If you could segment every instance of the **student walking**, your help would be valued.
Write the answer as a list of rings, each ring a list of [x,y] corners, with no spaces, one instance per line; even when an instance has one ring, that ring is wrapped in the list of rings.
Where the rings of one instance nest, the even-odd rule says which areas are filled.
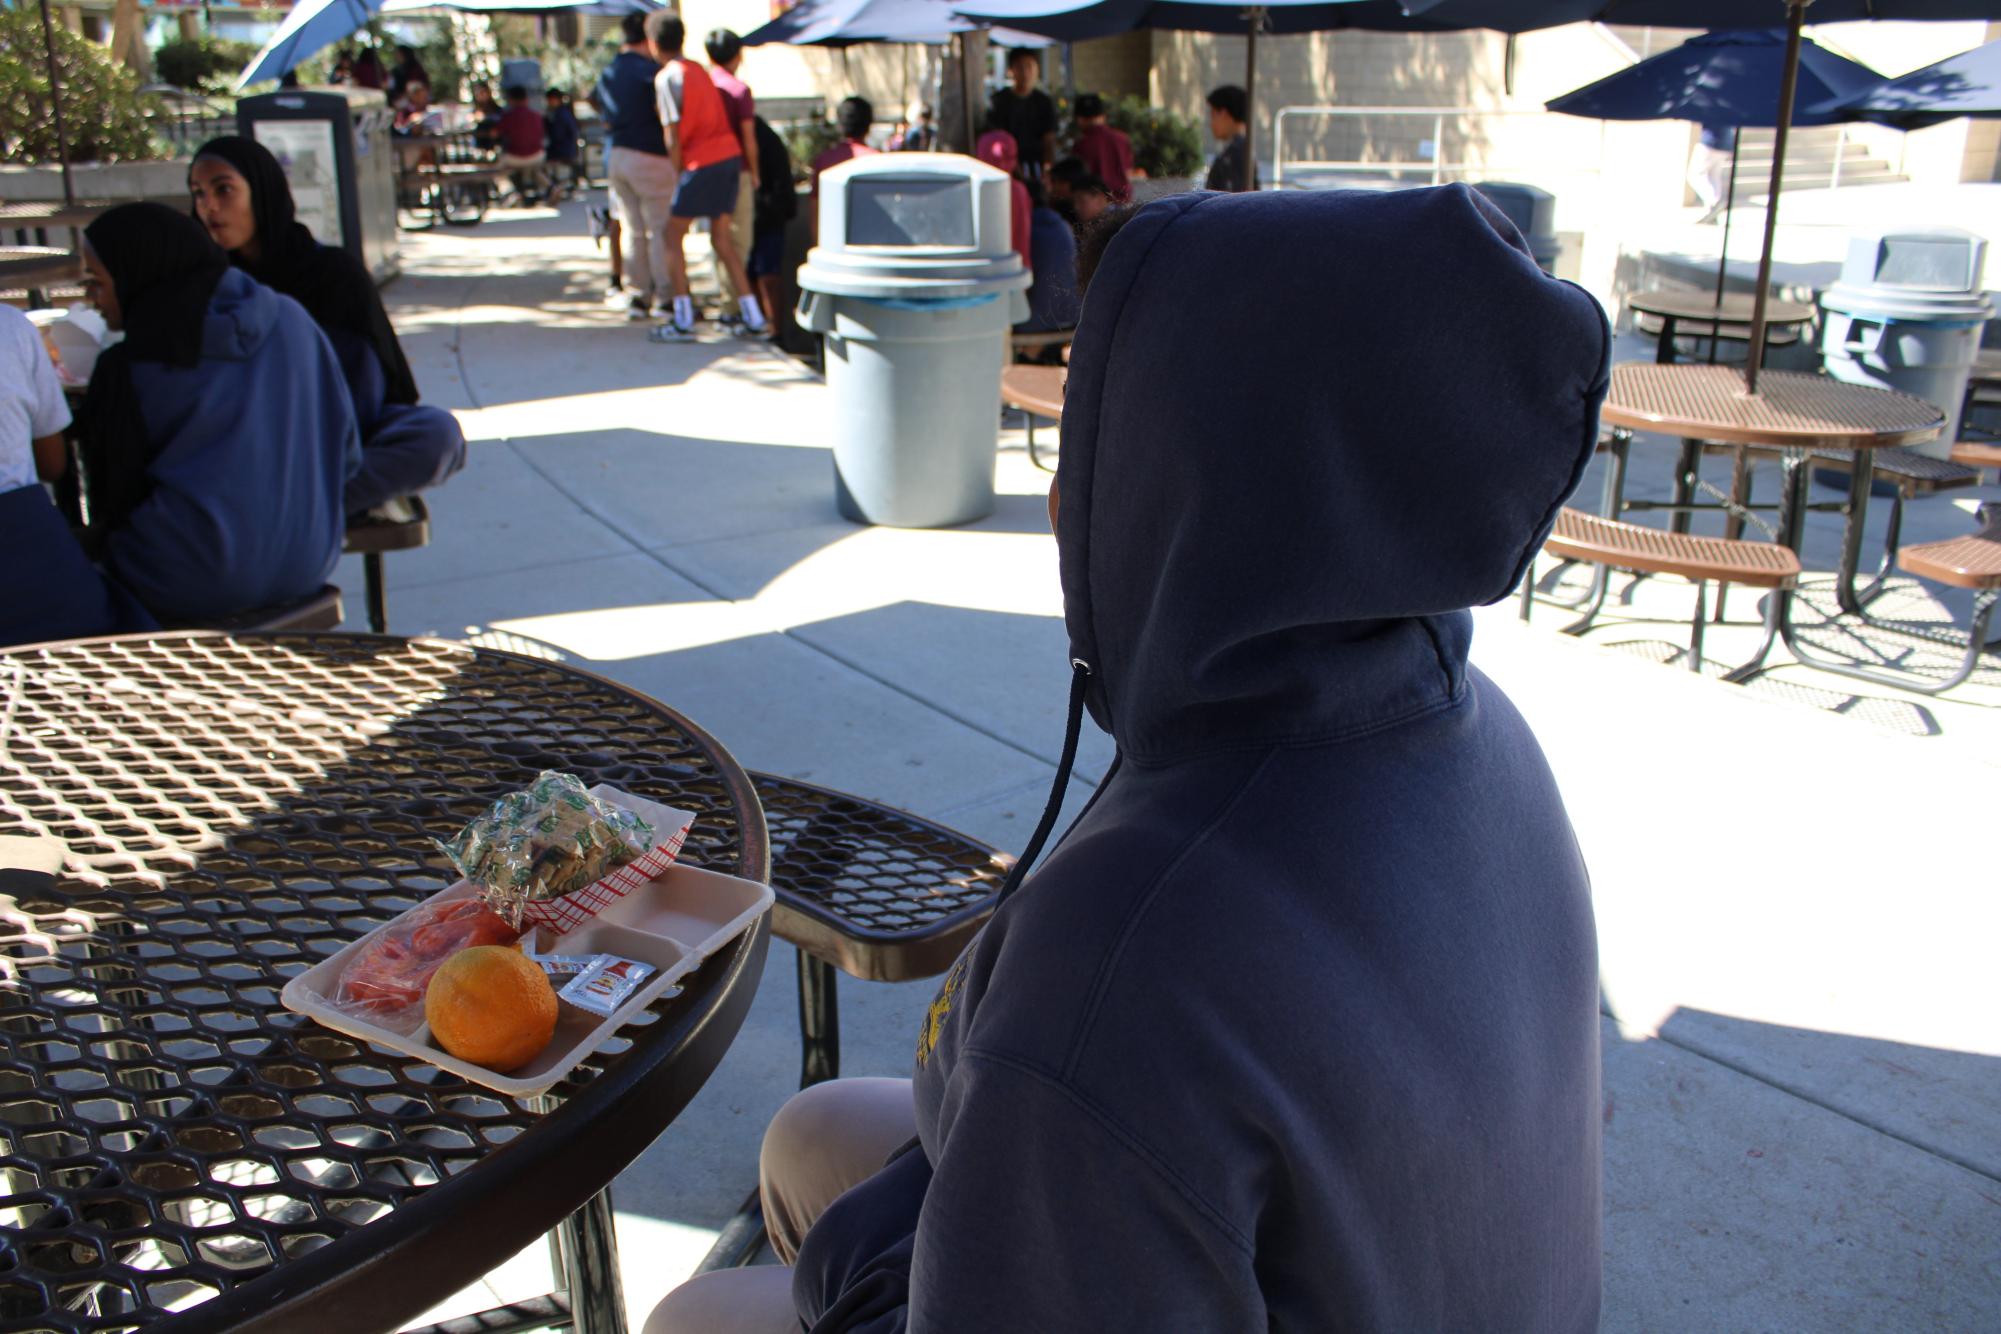
[[[664,141],[653,86],[660,67],[651,57],[643,14],[628,14],[622,20],[623,48],[598,81],[592,99],[608,128],[608,175],[623,256],[622,276],[629,291],[628,318],[644,319],[651,313],[665,313],[669,294],[666,244],[675,177]]]
[[[670,11],[656,11],[647,17],[645,27],[654,58],[662,68],[655,77],[655,98],[669,161],[677,182],[669,209],[667,259],[672,306],[670,320],[648,334],[657,342],[692,341],[696,320],[684,255],[685,238],[697,220],[707,220],[718,264],[736,292],[743,331],[755,337],[769,337],[769,326],[749,281],[729,223],[735,208],[744,160],[741,141],[732,133],[723,100],[704,67],[684,57],[685,23]]]

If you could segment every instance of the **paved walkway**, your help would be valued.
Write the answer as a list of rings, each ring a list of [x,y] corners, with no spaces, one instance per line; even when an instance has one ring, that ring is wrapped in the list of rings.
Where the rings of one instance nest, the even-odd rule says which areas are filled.
[[[1993,876],[1994,709],[1989,702],[1825,706],[1811,691],[1850,691],[1792,673],[1811,705],[1722,684],[1555,633],[1556,612],[1523,630],[1509,604],[1480,612],[1474,659],[1515,697],[1549,750],[1595,877],[1605,992],[1607,1329],[1992,1328],[2001,1305],[2001,1009],[2001,901]],[[1017,431],[1004,439],[997,514],[949,533],[861,529],[833,513],[824,387],[772,351],[727,341],[658,347],[601,305],[603,265],[573,208],[564,214],[501,213],[483,227],[409,238],[391,304],[428,400],[460,410],[473,444],[467,472],[433,497],[434,545],[388,559],[392,629],[464,637],[577,661],[675,704],[721,737],[744,762],[894,802],[1012,848],[1022,844],[1043,804],[1060,740],[1066,669],[1054,554],[1042,510],[1047,477],[1028,466]],[[693,1264],[753,1181],[760,1129],[797,1080],[791,950],[777,943],[752,1016],[714,1080],[616,1187],[627,1299],[636,1321]],[[842,983],[845,1071],[903,1074],[929,986]],[[536,1247],[446,1309],[457,1312],[547,1287],[546,1265]],[[1084,745],[1073,806],[1110,759],[1096,736]],[[359,622],[359,567],[338,575]]]

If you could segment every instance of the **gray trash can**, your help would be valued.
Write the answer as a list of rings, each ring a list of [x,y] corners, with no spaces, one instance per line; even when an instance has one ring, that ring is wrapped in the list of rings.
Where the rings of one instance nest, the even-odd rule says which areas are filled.
[[[1852,237],[1840,280],[1823,294],[1823,361],[1828,374],[1842,381],[1900,390],[1935,404],[1947,416],[1946,428],[1936,440],[1913,448],[1945,459],[1958,435],[1960,408],[1992,306],[1980,288],[1986,242],[1974,234],[1953,229],[1876,231]]]
[[[1507,182],[1477,182],[1472,185],[1513,222],[1540,268],[1552,274],[1561,247],[1554,226],[1555,199],[1551,193],[1527,184]]]
[[[887,154],[856,159],[827,171],[820,177],[819,240],[799,272],[798,324],[825,337],[826,376],[834,401],[832,427],[837,506],[846,518],[884,526],[943,527],[976,519],[993,511],[1001,377],[1010,327],[1026,317],[1030,275],[1011,246],[1009,177],[965,155]]]

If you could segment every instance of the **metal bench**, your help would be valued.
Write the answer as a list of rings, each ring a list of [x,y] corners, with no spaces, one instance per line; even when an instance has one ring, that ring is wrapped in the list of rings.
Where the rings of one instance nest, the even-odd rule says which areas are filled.
[[[1700,673],[1703,663],[1704,628],[1707,618],[1707,585],[1712,581],[1776,589],[1794,588],[1802,571],[1796,553],[1776,544],[1676,533],[1604,518],[1566,507],[1560,510],[1544,552],[1564,560],[1650,574],[1675,574],[1693,581],[1697,590],[1687,668]],[[1602,580],[1580,619],[1564,629],[1568,634],[1583,634],[1603,606],[1604,592]],[[1535,596],[1533,568],[1524,577],[1520,595],[1520,618],[1529,621]]]
[[[316,592],[294,602],[250,610],[227,617],[213,619],[193,628],[217,630],[233,633],[267,633],[281,631],[320,630],[338,629],[344,618],[341,590],[334,585],[324,585]]]
[[[796,946],[802,1087],[838,1076],[840,1048],[836,969],[863,980],[902,981],[935,976],[947,970],[990,915],[1014,859],[1006,853],[932,821],[843,792],[756,771],[750,775],[765,813],[772,854],[773,934]],[[760,1198],[755,1191],[723,1230],[700,1269],[736,1267],[754,1257],[764,1237]]]
[[[1980,505],[1976,515],[1982,526],[1978,531],[1953,538],[1901,548],[1897,554],[1897,565],[1916,577],[1975,592],[1964,659],[1954,673],[1943,681],[1915,680],[1907,674],[1899,675],[1856,669],[1856,674],[1921,693],[1935,694],[1950,690],[1968,680],[1987,648],[1988,631],[1997,598],[2001,598],[2001,504],[1991,503]]]
[[[1055,471],[1041,462],[1035,442],[1035,418],[1039,416],[1061,422],[1065,368],[1057,366],[1009,365],[1002,370],[1002,405],[1022,410],[1026,416],[1027,447],[1033,465],[1046,471]]]
[[[1951,451],[1951,460],[1960,465],[1978,470],[1992,469],[2001,470],[2001,442],[1990,442],[1963,439],[1953,445]]]
[[[387,633],[386,593],[382,565],[382,555],[390,551],[414,549],[427,545],[429,540],[429,516],[427,506],[420,496],[401,497],[380,510],[349,520],[345,534],[343,552],[362,555],[365,575],[365,602],[369,627],[376,633]]]

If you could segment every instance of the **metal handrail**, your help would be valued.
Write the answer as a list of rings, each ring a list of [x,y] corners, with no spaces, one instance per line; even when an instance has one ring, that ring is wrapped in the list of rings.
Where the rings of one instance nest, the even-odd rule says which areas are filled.
[[[1284,127],[1287,119],[1308,116],[1355,118],[1370,116],[1425,117],[1431,118],[1431,142],[1435,147],[1443,142],[1447,121],[1465,117],[1498,118],[1543,117],[1553,114],[1538,108],[1489,108],[1461,106],[1363,105],[1311,105],[1282,107],[1275,113],[1273,123],[1273,187],[1283,188],[1286,168]],[[1429,171],[1432,185],[1443,184],[1449,174],[1477,171],[1490,172],[1500,169],[1500,164],[1489,162],[1449,162],[1435,155],[1429,159],[1414,161],[1383,161],[1295,159],[1294,168],[1391,173]]]

